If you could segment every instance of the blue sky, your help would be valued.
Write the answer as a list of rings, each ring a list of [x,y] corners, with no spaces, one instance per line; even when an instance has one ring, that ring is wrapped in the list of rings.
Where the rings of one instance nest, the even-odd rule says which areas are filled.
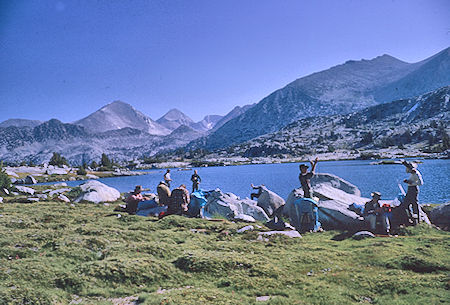
[[[64,122],[76,121],[115,100],[125,101],[155,120],[172,108],[178,108],[197,121],[207,114],[225,114],[235,106],[256,103],[275,90],[298,78],[350,60],[369,59],[386,53],[408,62],[420,61],[450,46],[450,0],[401,1],[397,0],[289,1],[242,0],[236,1],[191,0],[175,1],[105,0],[35,0],[0,0],[0,122],[9,118],[23,118],[45,120],[56,117]]]

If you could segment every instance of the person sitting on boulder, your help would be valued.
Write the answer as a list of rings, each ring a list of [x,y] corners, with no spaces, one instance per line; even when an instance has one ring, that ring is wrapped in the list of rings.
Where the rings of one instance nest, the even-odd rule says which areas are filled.
[[[378,192],[372,192],[371,195],[372,199],[365,204],[364,209],[364,216],[365,220],[369,223],[369,228],[374,234],[376,230],[377,216],[382,223],[384,233],[389,233],[390,228],[390,224],[386,212],[386,207],[381,207],[379,201],[381,198],[381,194]]]
[[[161,206],[165,206],[169,204],[171,193],[170,189],[164,181],[160,181],[160,182],[157,187],[157,192],[159,200],[159,205]]]
[[[134,191],[130,193],[128,197],[124,200],[127,204],[126,207],[126,211],[130,214],[135,214],[137,210],[139,202],[143,201],[150,200],[150,198],[142,195],[142,193],[143,189],[141,185],[137,185],[134,190]]]
[[[311,165],[311,171],[308,172],[308,165],[302,164],[299,166],[300,170],[299,180],[303,190],[305,199],[306,198],[312,198],[311,189],[310,179],[314,176],[315,170],[318,161],[318,157],[313,161],[315,162],[309,161]]]
[[[423,185],[423,181],[422,177],[420,173],[417,169],[417,164],[408,162],[403,160],[402,164],[406,167],[406,172],[410,174],[410,178],[403,180],[408,186],[407,192],[402,204],[401,208],[406,210],[409,213],[411,206],[412,210],[412,214],[410,218],[411,222],[415,225],[419,223],[419,213],[418,200],[419,186]]]
[[[264,184],[257,186],[253,186],[255,185],[251,184],[252,189],[257,190],[259,190],[255,193],[252,193],[250,194],[251,200],[254,200],[254,198],[258,199],[260,196],[263,190]]]
[[[191,176],[191,180],[193,184],[192,187],[192,192],[193,192],[199,189],[199,185],[201,181],[201,179],[199,175],[198,174],[197,170],[194,170],[194,174]]]
[[[177,188],[173,190],[169,201],[167,212],[164,216],[173,215],[181,215],[185,213],[188,209],[188,205],[190,201],[190,196],[189,192],[184,184],[182,184]]]

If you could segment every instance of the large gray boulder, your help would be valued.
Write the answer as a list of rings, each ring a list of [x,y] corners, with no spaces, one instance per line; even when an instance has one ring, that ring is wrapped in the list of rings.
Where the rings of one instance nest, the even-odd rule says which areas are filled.
[[[314,190],[319,186],[328,185],[335,189],[338,189],[348,194],[356,195],[357,196],[361,196],[361,192],[356,186],[345,180],[335,175],[327,173],[316,173],[311,180],[311,185]]]
[[[262,186],[261,193],[257,201],[257,205],[261,207],[266,213],[269,217],[272,217],[274,212],[279,208],[285,204],[285,203],[284,199],[272,191],[271,191],[264,186]]]
[[[220,189],[216,189],[216,190],[208,192],[206,196],[207,200],[203,213],[204,217],[210,217],[215,215],[219,215],[227,218],[231,220],[241,217],[241,214],[247,215],[252,217],[256,220],[265,222],[269,220],[269,218],[263,209],[257,205],[256,201],[248,199],[241,199],[233,193],[223,193]]]
[[[445,230],[450,230],[450,202],[448,202],[440,205],[431,210],[430,214],[431,222],[432,223],[437,226]]]
[[[361,197],[361,192],[357,187],[341,178],[334,175],[323,173],[317,173],[311,180],[311,184],[314,196],[319,198],[318,206],[319,214],[319,221],[324,229],[329,230],[333,229],[348,230],[355,230],[363,228],[365,224],[362,217],[349,209],[349,206],[353,203],[363,204],[370,199]],[[293,190],[289,195],[283,210],[283,214],[291,219],[297,216],[289,214],[296,209],[291,209],[294,202],[303,196],[303,190],[299,188]]]
[[[25,184],[36,184],[37,182],[37,181],[33,176],[29,175],[24,179]]]
[[[86,201],[97,203],[104,202],[112,202],[118,200],[120,197],[120,193],[119,191],[100,182],[95,180],[91,180],[79,186],[83,192],[75,199],[75,202]]]

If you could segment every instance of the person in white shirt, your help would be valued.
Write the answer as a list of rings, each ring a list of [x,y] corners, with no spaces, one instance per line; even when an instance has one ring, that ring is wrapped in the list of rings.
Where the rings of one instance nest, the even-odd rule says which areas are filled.
[[[412,207],[412,212],[411,219],[414,225],[419,224],[419,215],[418,200],[419,186],[423,185],[423,181],[422,177],[420,173],[417,169],[417,164],[408,162],[403,160],[402,164],[406,167],[406,172],[410,174],[409,178],[402,181],[408,185],[407,192],[402,204],[407,211],[410,211],[410,207]]]
[[[167,170],[164,176],[164,180],[168,187],[170,188],[170,183],[172,180],[170,174],[170,169],[167,169]]]

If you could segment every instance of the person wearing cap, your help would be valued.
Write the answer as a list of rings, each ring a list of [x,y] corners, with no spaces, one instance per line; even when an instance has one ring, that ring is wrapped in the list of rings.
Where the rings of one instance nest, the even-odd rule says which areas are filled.
[[[131,214],[135,214],[137,210],[139,202],[143,201],[150,200],[150,198],[142,195],[142,193],[143,189],[141,185],[137,185],[134,190],[134,191],[130,193],[128,197],[124,200],[127,204],[126,208],[127,212]]]
[[[372,199],[369,201],[365,203],[363,216],[364,216],[365,221],[368,222],[370,231],[375,232],[376,228],[377,213],[378,214],[381,212],[380,205],[379,201],[382,195],[378,192],[372,192],[371,195]]]
[[[167,186],[170,188],[170,182],[172,181],[170,173],[170,169],[167,169],[167,170],[164,176],[164,180]]]
[[[310,179],[314,176],[315,170],[318,161],[317,157],[314,161],[309,161],[311,165],[311,169],[308,173],[308,165],[304,164],[299,165],[300,170],[299,179],[304,193],[304,197],[307,198],[312,198],[311,189]]]
[[[413,213],[410,218],[414,226],[419,223],[419,213],[418,200],[419,186],[423,185],[423,181],[422,176],[417,169],[417,164],[405,161],[402,162],[406,169],[406,172],[410,174],[409,178],[402,181],[408,185],[408,186],[406,195],[401,206],[409,213],[411,206]]]

